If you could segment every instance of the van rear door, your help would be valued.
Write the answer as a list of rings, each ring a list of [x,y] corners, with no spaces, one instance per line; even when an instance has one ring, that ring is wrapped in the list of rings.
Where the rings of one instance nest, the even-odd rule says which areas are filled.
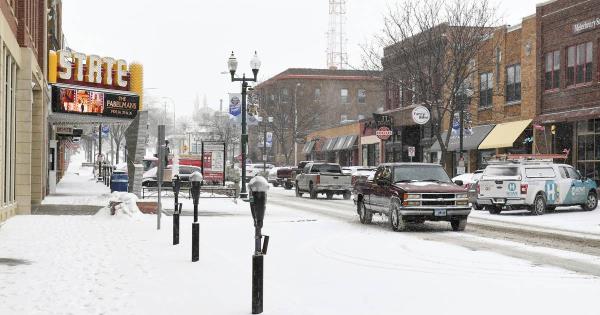
[[[518,166],[513,165],[507,166],[497,166],[493,165],[487,167],[482,177],[479,181],[479,198],[493,198],[497,199],[514,198],[520,197],[520,193],[521,175]],[[504,200],[498,200],[498,202],[502,202]]]

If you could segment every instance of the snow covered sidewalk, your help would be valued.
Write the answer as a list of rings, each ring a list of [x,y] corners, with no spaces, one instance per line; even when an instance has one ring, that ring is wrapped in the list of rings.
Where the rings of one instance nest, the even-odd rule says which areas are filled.
[[[264,233],[272,237],[265,261],[265,314],[476,314],[597,314],[597,297],[600,292],[600,279],[501,255],[417,238],[407,233],[395,233],[376,225],[368,226],[308,213],[289,207],[268,205]],[[104,211],[95,216],[16,216],[0,227],[0,258],[22,259],[26,264],[0,264],[0,314],[250,314],[251,256],[253,245],[253,227],[248,204],[241,202],[236,205],[229,200],[211,200],[200,208],[202,212],[220,208],[231,215],[200,216],[200,262],[191,264],[191,217],[181,217],[181,245],[171,246],[171,217],[163,217],[161,231],[156,231],[156,216],[109,216]],[[453,232],[431,231],[438,236]],[[543,297],[543,304],[530,297]]]

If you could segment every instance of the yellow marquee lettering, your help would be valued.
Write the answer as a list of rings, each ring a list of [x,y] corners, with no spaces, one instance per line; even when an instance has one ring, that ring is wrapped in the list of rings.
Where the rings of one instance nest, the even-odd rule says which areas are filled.
[[[116,61],[116,63],[115,82],[117,86],[122,87],[127,87],[127,83],[125,79],[124,81],[124,76],[126,75],[127,69],[127,62],[124,60],[120,59]]]
[[[102,65],[104,75],[103,78],[103,84],[108,85],[112,85],[113,83],[113,79],[112,72],[115,61],[113,58],[107,57],[102,58],[102,60],[103,64]]]
[[[72,57],[71,52],[65,51],[58,51],[58,64],[59,68],[58,71],[58,75],[61,80],[70,80],[72,75],[72,71],[71,62],[67,59]]]
[[[87,66],[86,81],[90,83],[94,83],[101,84],[102,82],[101,70],[102,68],[101,59],[99,56],[95,55],[89,55],[87,58]]]
[[[84,75],[83,62],[86,56],[84,54],[74,52],[76,53],[72,53],[73,60],[75,64],[75,81],[84,81]]]

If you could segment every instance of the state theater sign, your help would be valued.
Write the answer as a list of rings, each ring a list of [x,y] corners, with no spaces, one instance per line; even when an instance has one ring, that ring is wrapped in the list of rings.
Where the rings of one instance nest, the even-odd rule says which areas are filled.
[[[125,60],[83,54],[71,51],[51,51],[49,55],[48,70],[48,80],[52,87],[52,110],[56,113],[67,113],[83,115],[91,115],[131,119],[135,117],[142,106],[141,95],[143,88],[143,68],[141,64],[133,63],[129,67]]]

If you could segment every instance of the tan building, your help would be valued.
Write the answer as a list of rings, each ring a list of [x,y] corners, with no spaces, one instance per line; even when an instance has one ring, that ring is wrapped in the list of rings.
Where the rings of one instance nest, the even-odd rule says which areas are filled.
[[[47,180],[47,119],[49,96],[46,79],[47,41],[47,1],[39,0],[0,1],[0,76],[0,153],[0,215],[0,222],[16,214],[30,214],[33,205],[40,203],[46,194]]]

